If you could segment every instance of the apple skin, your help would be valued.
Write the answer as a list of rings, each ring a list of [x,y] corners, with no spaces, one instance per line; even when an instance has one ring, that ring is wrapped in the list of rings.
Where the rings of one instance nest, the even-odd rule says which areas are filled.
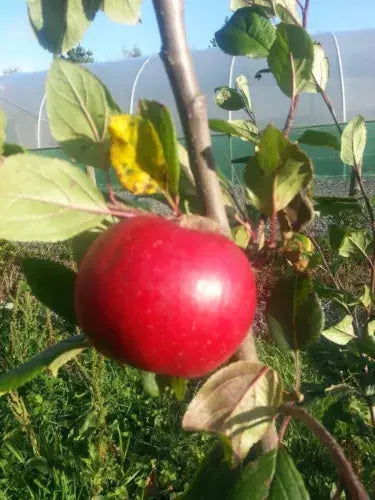
[[[256,285],[251,267],[243,251],[222,235],[183,228],[161,217],[140,216],[117,223],[102,234],[90,247],[83,259],[77,277],[75,292],[75,306],[78,323],[96,349],[112,359],[145,370],[161,374],[190,378],[203,376],[228,360],[245,337],[252,322],[256,306]]]

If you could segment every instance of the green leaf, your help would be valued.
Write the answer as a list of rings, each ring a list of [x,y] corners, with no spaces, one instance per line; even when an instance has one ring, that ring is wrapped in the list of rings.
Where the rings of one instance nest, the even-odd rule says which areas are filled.
[[[293,460],[287,451],[281,447],[278,452],[277,457],[276,468],[271,487],[270,489],[269,500],[309,500],[310,496],[306,488],[303,480],[295,465]]]
[[[341,305],[347,309],[348,303],[352,302],[353,297],[349,294],[335,288],[326,286],[316,279],[314,282],[314,288],[320,298],[331,300]]]
[[[20,153],[24,153],[27,152],[26,149],[19,145],[5,142],[3,145],[3,149],[2,153],[4,157],[6,157]]]
[[[361,165],[366,144],[367,136],[367,130],[365,121],[363,117],[358,115],[350,121],[345,127],[342,135],[341,150],[341,160],[346,164],[352,166]]]
[[[28,12],[31,24],[40,44],[45,48],[54,54],[58,54],[66,52],[75,46],[82,39],[84,34],[94,18],[101,4],[101,0],[57,0],[53,1],[37,0],[27,0]]]
[[[257,7],[247,7],[236,10],[226,25],[214,34],[218,45],[225,53],[232,55],[242,55],[257,58],[267,57],[271,47],[275,39],[275,29],[274,27],[262,9]]]
[[[182,401],[185,397],[187,388],[187,380],[181,377],[173,377],[162,375],[157,374],[150,372],[142,371],[142,381],[145,392],[152,397],[160,397],[161,393],[167,390],[171,391],[175,396],[178,401]]]
[[[246,249],[248,246],[250,239],[250,235],[248,231],[243,225],[239,225],[232,229],[232,235],[234,243],[241,248]]]
[[[371,358],[375,360],[375,337],[373,336],[368,336],[361,339],[357,339],[356,342],[358,347],[361,352],[361,353],[365,354]]]
[[[351,341],[356,338],[354,333],[352,317],[350,315],[346,315],[339,323],[323,331],[321,334],[329,340],[339,345],[345,345]]]
[[[348,231],[348,229],[342,226],[330,225],[328,228],[328,240],[330,248],[335,252],[338,252],[340,246]]]
[[[231,440],[234,458],[236,462],[244,459],[253,445],[260,440],[272,422],[275,416],[281,401],[281,384],[278,374],[270,368],[260,363],[253,363],[246,361],[239,361],[221,369],[211,376],[199,391],[189,405],[183,419],[183,429],[190,431],[206,431],[219,433]]]
[[[240,475],[240,468],[232,469],[229,465],[224,452],[223,445],[218,442],[206,457],[202,464],[199,468],[186,492],[181,496],[181,500],[204,500],[225,498],[229,500],[233,500],[230,494],[232,489]]]
[[[324,50],[322,46],[319,42],[313,42],[314,56],[313,64],[312,73],[310,80],[303,89],[304,92],[311,93],[317,93],[321,91],[321,90],[325,90],[329,76],[330,72],[330,67],[329,60],[325,54]]]
[[[257,209],[267,216],[271,216],[273,212],[283,210],[296,197],[301,190],[309,185],[312,179],[312,167],[309,157],[299,149],[297,145],[288,141],[284,136],[281,131],[270,125],[263,132],[254,157],[250,157],[245,173],[245,179],[248,196]]]
[[[200,199],[198,198],[197,193],[196,186],[193,174],[191,170],[188,153],[186,149],[178,142],[178,152],[181,171],[180,174],[180,181],[179,185],[180,201],[181,205],[186,213],[190,213],[190,210],[196,211],[196,213],[200,213],[201,210],[203,210]]]
[[[167,107],[155,101],[141,100],[139,103],[140,114],[146,119],[152,122],[159,136],[160,141],[162,145],[167,166],[168,187],[173,195],[179,194],[180,163],[178,153],[177,134],[172,117]]]
[[[223,447],[219,442],[209,454],[200,468],[188,490],[180,499],[187,500],[202,500],[215,499],[238,500],[308,500],[309,496],[301,476],[297,470],[292,459],[286,450],[282,447],[270,451],[262,455],[256,460],[250,462],[241,468],[232,469],[225,457]]]
[[[310,36],[305,29],[300,26],[282,23],[278,25],[276,33],[276,39],[269,53],[268,62],[270,68],[280,88],[288,97],[292,97],[292,67],[290,58],[290,54],[294,64],[294,71],[295,93],[298,93],[302,91],[311,78],[314,56],[313,43]]]
[[[168,389],[175,395],[177,400],[181,401],[185,398],[187,387],[187,380],[182,377],[175,377],[156,374],[156,381],[160,390],[160,391],[164,391]]]
[[[310,497],[307,491],[302,478],[288,452],[282,446],[279,449],[271,451],[263,455],[256,461],[250,463],[243,468],[241,475],[228,498],[229,500],[309,500]]]
[[[249,120],[230,120],[228,121],[216,119],[209,119],[209,125],[210,129],[219,132],[233,136],[241,138],[243,140],[255,143],[258,141],[258,135],[259,131],[255,124]]]
[[[314,205],[314,210],[318,212],[320,216],[330,216],[340,214],[345,211],[348,211],[354,213],[361,213],[362,209],[358,199],[351,197],[314,197],[315,204]]]
[[[41,373],[46,370],[50,371],[53,376],[56,376],[59,368],[79,354],[89,346],[87,339],[82,335],[75,335],[64,340],[56,344],[32,358],[27,362],[11,370],[0,376],[0,396],[16,389],[25,384]]]
[[[142,371],[141,374],[142,382],[144,391],[150,396],[155,398],[160,396],[160,392],[158,384],[156,380],[156,374],[151,372],[146,371]]]
[[[110,116],[119,114],[120,110],[105,87],[96,76],[78,65],[62,59],[54,59],[48,74],[46,87],[47,103],[47,109],[52,135],[67,155],[82,163],[96,167],[107,168],[110,163],[109,157],[110,139],[108,131],[108,124]]]
[[[264,500],[269,498],[270,490],[275,475],[278,450],[275,449],[263,455],[258,459],[246,465],[242,470],[240,476],[237,480],[232,490],[228,496],[228,500]]]
[[[248,7],[256,7],[256,6],[260,7],[268,14],[272,16],[276,15],[275,14],[274,9],[273,0],[231,0],[230,7],[231,11],[235,11],[241,8]]]
[[[237,90],[227,86],[222,86],[215,89],[215,101],[218,106],[223,109],[227,110],[234,111],[242,109],[244,105],[241,94]]]
[[[372,244],[372,239],[369,233],[364,230],[352,230],[351,228],[333,225],[328,227],[329,244],[332,250],[337,251],[340,256],[346,258],[356,255],[363,255],[366,259]]]
[[[359,299],[359,300],[366,309],[369,309],[372,303],[372,296],[370,288],[366,285],[365,284],[363,293]]]
[[[369,248],[372,243],[371,237],[367,231],[355,231],[347,230],[345,236],[342,241],[338,250],[339,255],[345,258],[349,258],[353,255],[359,255],[361,254],[366,257],[368,254]]]
[[[304,348],[318,339],[323,329],[324,317],[320,301],[316,293],[313,288],[311,277],[307,274],[299,274],[281,278],[277,283],[272,293],[267,306],[267,320],[270,331],[275,341],[281,348],[286,349],[299,350]]]
[[[45,305],[60,316],[74,324],[76,323],[74,304],[74,292],[76,273],[62,264],[44,259],[32,258],[26,258],[21,261],[22,269],[33,294]]]
[[[301,21],[297,11],[297,4],[296,0],[274,0],[274,8],[276,13],[282,22],[291,24],[302,25]]]
[[[44,157],[28,153],[11,156],[5,159],[0,169],[0,238],[12,241],[63,241],[98,225],[109,214],[104,198],[98,189],[94,187],[87,175],[78,168],[60,159]]]
[[[102,8],[104,11],[113,21],[128,24],[136,24],[140,22],[140,16],[141,6],[142,0],[103,0],[103,4]]]
[[[373,321],[369,321],[367,328],[368,337],[369,336],[375,336],[375,320],[371,320]]]
[[[298,139],[299,143],[315,146],[322,147],[322,146],[331,148],[340,151],[341,146],[340,143],[340,139],[336,136],[330,133],[317,130],[310,129],[305,131]]]
[[[236,78],[235,84],[237,88],[248,111],[251,111],[252,107],[251,99],[250,95],[250,91],[247,78],[243,75],[241,75]]]

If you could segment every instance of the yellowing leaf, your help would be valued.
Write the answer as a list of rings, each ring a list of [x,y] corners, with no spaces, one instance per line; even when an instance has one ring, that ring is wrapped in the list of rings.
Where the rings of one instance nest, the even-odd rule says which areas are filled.
[[[138,195],[145,194],[152,194],[166,191],[167,173],[167,168],[163,148],[156,130],[151,122],[139,116],[129,115],[126,114],[112,117],[110,123],[109,130],[111,137],[111,143],[110,154],[111,162],[120,183],[128,190],[134,194]]]

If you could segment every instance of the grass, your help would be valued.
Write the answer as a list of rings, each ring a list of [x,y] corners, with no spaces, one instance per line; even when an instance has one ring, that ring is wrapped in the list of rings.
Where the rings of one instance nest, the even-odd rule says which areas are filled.
[[[190,387],[190,395],[184,403],[166,395],[154,400],[145,393],[137,370],[106,361],[91,349],[62,368],[57,379],[43,374],[20,389],[0,399],[0,500],[25,498],[36,499],[125,499],[138,500],[146,498],[168,499],[185,489],[196,468],[212,445],[213,437],[209,435],[184,433],[181,428],[181,419],[194,387]],[[17,259],[26,250],[22,247],[4,244],[0,248],[0,372],[23,362],[42,349],[74,332],[74,328],[50,312],[32,296],[17,266]],[[362,429],[364,408],[336,408],[330,413],[331,406],[341,404],[340,394],[325,398],[311,397],[308,406],[315,416],[326,420],[368,485],[374,484],[375,446],[374,435],[353,432]],[[299,424],[292,422],[285,437],[286,443],[307,483],[312,499],[328,499],[337,476],[327,455],[315,439]],[[301,357],[303,377],[307,394],[313,394],[312,388],[327,387],[335,378],[335,371],[331,365],[322,363],[325,346],[319,344]],[[279,372],[287,389],[293,387],[293,358],[265,341],[258,340],[260,358]],[[42,254],[68,263],[71,258],[69,245],[52,246],[45,245],[27,249],[28,253]],[[354,421],[346,421],[348,410]]]

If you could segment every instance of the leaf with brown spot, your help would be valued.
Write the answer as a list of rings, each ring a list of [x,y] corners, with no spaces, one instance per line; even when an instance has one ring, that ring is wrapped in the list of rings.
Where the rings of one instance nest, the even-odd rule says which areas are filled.
[[[280,405],[282,388],[280,378],[275,371],[261,363],[254,363],[246,361],[239,361],[223,368],[210,377],[191,402],[184,416],[182,425],[185,430],[192,431],[206,431],[219,433],[230,439],[235,463],[243,460],[253,445],[260,440],[272,422]]]
[[[284,240],[287,240],[293,237],[293,233],[301,231],[310,223],[311,223],[314,217],[314,211],[310,195],[306,193],[298,193],[294,199],[289,204],[286,208],[278,212],[278,218],[280,229]]]

